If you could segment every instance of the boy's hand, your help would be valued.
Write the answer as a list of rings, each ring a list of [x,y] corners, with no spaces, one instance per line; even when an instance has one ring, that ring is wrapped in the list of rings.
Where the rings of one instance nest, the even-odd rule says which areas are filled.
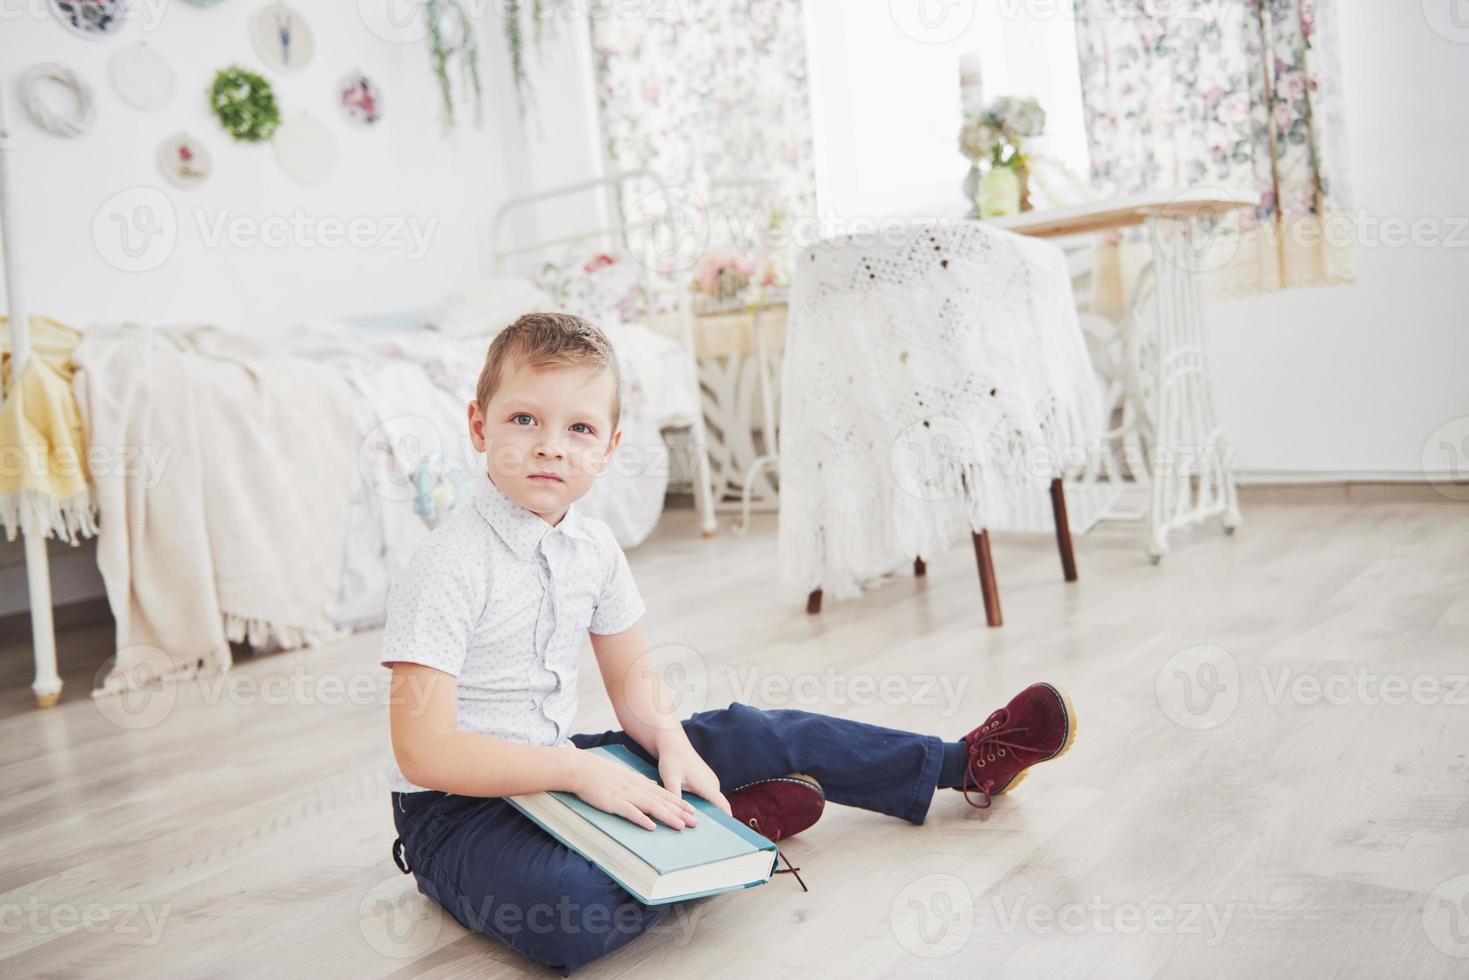
[[[676,794],[686,790],[699,796],[723,810],[727,814],[731,813],[730,805],[719,789],[719,780],[717,776],[686,740],[681,744],[662,749],[658,757],[660,776],[666,788]]]
[[[649,815],[678,831],[697,822],[694,808],[677,794],[621,764],[578,749],[580,776],[573,792],[585,802],[606,812],[622,816],[647,830],[656,829]]]

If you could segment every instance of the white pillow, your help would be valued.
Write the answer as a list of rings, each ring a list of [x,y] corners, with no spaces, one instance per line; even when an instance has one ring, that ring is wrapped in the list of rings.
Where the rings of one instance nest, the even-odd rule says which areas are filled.
[[[554,301],[543,291],[526,280],[502,277],[493,277],[480,280],[468,286],[448,293],[426,311],[426,322],[432,328],[448,335],[459,337],[483,336],[496,334],[524,314],[555,309]]]

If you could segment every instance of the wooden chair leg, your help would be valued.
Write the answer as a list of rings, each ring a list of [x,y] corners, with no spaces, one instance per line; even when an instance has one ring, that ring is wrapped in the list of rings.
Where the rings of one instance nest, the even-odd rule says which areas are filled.
[[[926,575],[926,565],[921,556],[914,558],[914,573],[915,577],[922,577]]]
[[[820,612],[822,603],[822,590],[818,588],[811,591],[808,596],[808,600],[806,610],[808,614],[816,614]]]
[[[1051,483],[1050,489],[1057,540],[1065,581],[1074,583],[1078,579],[1062,481],[1056,477]]]
[[[1003,623],[998,591],[991,554],[987,529],[972,534],[976,556],[987,622],[989,627],[999,627]]]

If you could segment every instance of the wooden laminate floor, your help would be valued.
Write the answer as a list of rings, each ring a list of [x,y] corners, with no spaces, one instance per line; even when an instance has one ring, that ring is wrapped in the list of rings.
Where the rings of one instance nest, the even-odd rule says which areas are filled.
[[[774,592],[775,518],[761,517],[749,537],[698,538],[690,511],[671,511],[650,541],[629,554],[650,611],[643,623],[661,662],[677,661],[682,714],[739,700],[770,707],[799,707],[956,738],[1031,680],[1047,679],[1069,688],[1081,722],[1077,746],[985,812],[944,791],[922,827],[839,806],[784,848],[812,889],[806,894],[786,874],[757,889],[680,906],[657,933],[644,936],[577,976],[1439,977],[1469,973],[1469,508],[1448,503],[1262,501],[1247,505],[1245,527],[1231,539],[1209,527],[1184,536],[1160,568],[1147,565],[1137,531],[1104,528],[1077,540],[1081,582],[1066,587],[1049,538],[997,534],[994,545],[1006,626],[986,629],[970,547],[929,558],[925,580],[901,576],[808,618],[801,600]],[[393,832],[386,781],[386,672],[376,665],[376,632],[329,649],[242,660],[221,687],[181,686],[171,698],[104,714],[88,698],[71,696],[54,710],[10,712],[0,723],[0,976],[485,977],[550,975],[442,915],[390,861]],[[579,729],[613,727],[589,652],[583,666]],[[27,657],[14,643],[0,657]]]

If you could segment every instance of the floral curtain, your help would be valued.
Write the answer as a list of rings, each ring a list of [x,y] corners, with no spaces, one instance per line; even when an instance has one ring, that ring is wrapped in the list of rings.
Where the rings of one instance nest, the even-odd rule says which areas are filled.
[[[600,16],[592,20],[601,121],[612,164],[622,170],[645,168],[659,175],[671,187],[671,207],[681,210],[686,224],[678,249],[664,249],[662,272],[682,285],[692,275],[692,264],[713,250],[733,249],[745,254],[770,251],[788,262],[788,243],[796,221],[815,212],[812,130],[803,18],[800,0],[682,0],[678,3],[649,5],[639,16]],[[625,211],[638,203],[623,201]]]
[[[1084,99],[1094,182],[1107,193],[1121,194],[1160,189],[1231,191],[1259,201],[1255,210],[1229,220],[1230,258],[1211,278],[1212,291],[1251,292],[1352,280],[1353,229],[1347,209],[1333,0],[1074,0]]]

